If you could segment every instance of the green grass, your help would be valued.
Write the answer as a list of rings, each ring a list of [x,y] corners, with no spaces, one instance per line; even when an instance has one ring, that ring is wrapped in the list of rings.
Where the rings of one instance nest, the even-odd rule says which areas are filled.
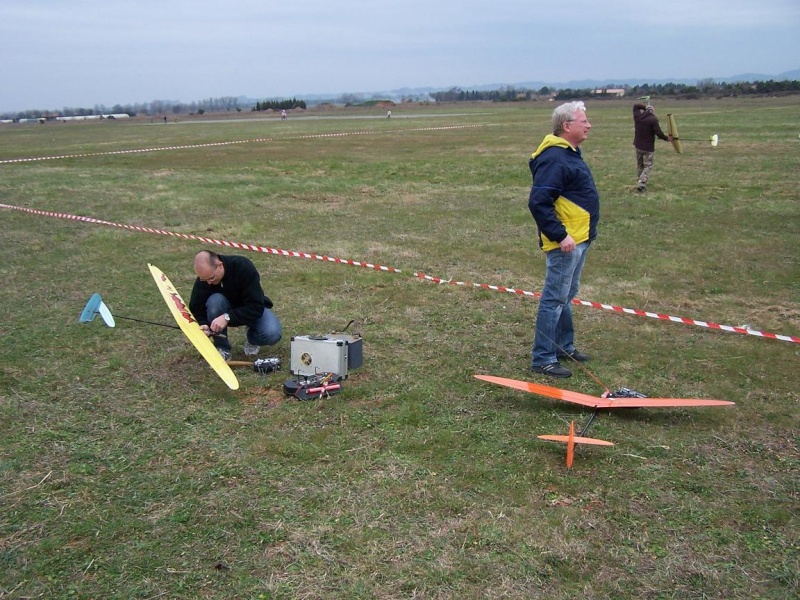
[[[540,291],[544,269],[527,206],[529,155],[549,129],[550,103],[397,107],[390,121],[377,109],[306,112],[310,118],[202,120],[166,125],[142,121],[2,126],[0,160],[190,145],[180,149],[0,164],[0,203],[200,236],[368,262],[403,270],[397,275],[341,264],[242,251],[255,261],[287,334],[277,349],[287,370],[267,376],[239,369],[240,390],[228,390],[177,331],[131,322],[79,324],[77,318],[91,294],[99,291],[114,314],[166,323],[172,320],[146,267],[149,261],[163,270],[187,300],[193,279],[191,261],[201,242],[3,209],[0,213],[3,327],[0,348],[0,598],[794,598],[800,592],[798,372],[800,345],[585,307],[574,308],[580,348],[592,354],[591,373],[613,389],[624,385],[652,396],[721,398],[737,402],[733,409],[670,409],[601,414],[590,433],[617,445],[578,450],[572,470],[564,467],[564,448],[535,438],[585,424],[589,411],[477,381],[474,372],[534,380],[528,370],[537,301],[469,286],[437,285],[412,277],[416,271],[447,279]],[[593,129],[583,148],[603,198],[600,233],[586,264],[581,299],[786,335],[800,336],[797,97],[690,101],[656,101],[659,116],[674,112],[684,138],[720,137],[720,147],[687,141],[681,156],[660,142],[649,193],[636,195],[630,103],[611,101],[588,103]],[[365,361],[331,400],[300,402],[284,397],[292,337],[341,329],[351,318],[360,321]],[[563,387],[595,394],[603,391],[590,374],[578,369]],[[234,331],[235,358],[241,358],[241,332]]]

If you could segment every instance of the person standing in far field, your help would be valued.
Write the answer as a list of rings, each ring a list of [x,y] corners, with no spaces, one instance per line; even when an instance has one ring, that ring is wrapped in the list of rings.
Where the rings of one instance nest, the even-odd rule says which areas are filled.
[[[637,174],[638,178],[636,190],[641,193],[646,192],[647,184],[653,168],[655,147],[655,138],[657,137],[665,141],[672,141],[671,136],[665,135],[660,126],[659,121],[654,112],[653,106],[649,104],[635,103],[633,107],[633,116],[635,129],[634,144],[636,152],[637,168]]]

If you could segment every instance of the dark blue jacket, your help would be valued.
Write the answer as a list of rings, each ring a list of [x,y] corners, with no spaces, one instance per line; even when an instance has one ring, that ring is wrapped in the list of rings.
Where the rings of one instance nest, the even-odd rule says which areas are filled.
[[[533,180],[528,203],[529,209],[537,225],[540,247],[546,252],[559,247],[560,242],[570,235],[577,244],[595,239],[599,217],[599,195],[588,165],[583,161],[580,149],[574,148],[563,138],[551,134],[546,136],[529,161]]]

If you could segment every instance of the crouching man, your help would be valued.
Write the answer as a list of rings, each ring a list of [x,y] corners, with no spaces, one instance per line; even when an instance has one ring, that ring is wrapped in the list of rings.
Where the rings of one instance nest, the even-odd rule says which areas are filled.
[[[282,324],[272,311],[273,303],[263,290],[258,272],[252,261],[243,256],[217,254],[211,251],[204,250],[197,253],[194,259],[194,270],[197,276],[190,298],[189,308],[203,331],[209,336],[214,335],[214,343],[220,353],[226,361],[231,359],[231,347],[228,337],[228,328],[244,326],[246,339],[243,350],[247,356],[254,357],[258,355],[261,346],[270,346],[278,343],[282,336]]]

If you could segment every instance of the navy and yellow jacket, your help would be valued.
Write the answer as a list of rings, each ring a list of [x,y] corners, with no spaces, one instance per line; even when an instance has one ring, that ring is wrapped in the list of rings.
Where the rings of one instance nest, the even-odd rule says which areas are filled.
[[[546,136],[529,161],[529,165],[533,179],[528,205],[538,228],[539,245],[546,252],[558,248],[560,244],[569,234],[577,244],[595,239],[599,217],[599,195],[588,165],[583,161],[580,149],[574,148],[563,138],[551,134]]]

